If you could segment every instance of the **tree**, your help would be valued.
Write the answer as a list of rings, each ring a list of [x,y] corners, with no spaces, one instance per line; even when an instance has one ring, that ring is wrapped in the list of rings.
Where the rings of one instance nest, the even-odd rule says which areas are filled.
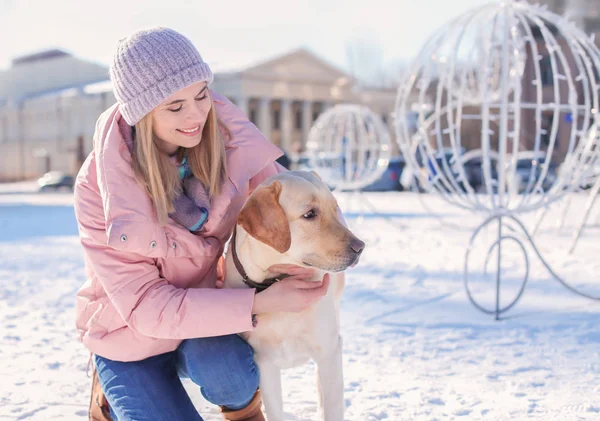
[[[385,64],[383,51],[379,42],[371,34],[358,34],[346,42],[346,51],[347,65],[350,73],[357,81],[359,85],[372,88],[396,88],[402,73],[404,63],[398,60],[386,63]]]

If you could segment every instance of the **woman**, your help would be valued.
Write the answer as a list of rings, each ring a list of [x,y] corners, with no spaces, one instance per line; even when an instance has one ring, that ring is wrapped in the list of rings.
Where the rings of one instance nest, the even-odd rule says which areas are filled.
[[[88,280],[77,294],[77,319],[78,337],[93,355],[97,374],[97,394],[92,397],[92,418],[121,420],[201,420],[180,382],[180,376],[190,377],[208,401],[220,406],[225,420],[263,420],[258,384],[259,375],[250,346],[235,334],[253,329],[253,314],[280,311],[301,311],[326,294],[329,278],[315,284],[304,280],[313,275],[312,270],[296,267],[275,267],[271,270],[292,275],[260,293],[252,289],[218,289],[217,274],[225,243],[233,229],[238,212],[253,188],[283,168],[274,162],[282,153],[266,140],[233,104],[207,87],[212,82],[211,70],[188,39],[167,27],[140,31],[119,42],[110,71],[117,103],[101,115],[97,123],[93,150],[78,174],[75,189],[75,207]],[[103,392],[109,405],[103,405]]]

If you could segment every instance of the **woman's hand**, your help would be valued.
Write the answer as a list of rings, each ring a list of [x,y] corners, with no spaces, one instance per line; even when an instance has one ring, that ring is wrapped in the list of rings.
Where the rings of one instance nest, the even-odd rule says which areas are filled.
[[[316,270],[311,268],[307,268],[291,265],[275,265],[268,269],[272,272],[287,273],[289,276],[277,282],[265,290],[256,294],[252,311],[253,314],[269,313],[276,312],[300,312],[311,306],[324,296],[327,292],[329,285],[330,279],[328,274],[325,275],[322,281],[315,281]]]
[[[310,280],[316,280],[318,272],[316,269],[312,268],[304,267],[291,264],[277,264],[268,268],[269,272],[274,273],[278,273],[288,275],[285,279]]]

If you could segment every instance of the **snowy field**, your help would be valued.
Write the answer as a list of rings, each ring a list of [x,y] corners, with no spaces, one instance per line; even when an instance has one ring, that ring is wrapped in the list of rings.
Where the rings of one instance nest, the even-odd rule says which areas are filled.
[[[600,303],[574,295],[552,279],[537,257],[530,252],[531,276],[522,299],[500,322],[476,310],[467,299],[463,283],[464,255],[471,233],[482,219],[448,206],[436,197],[422,195],[427,207],[438,209],[442,220],[427,213],[418,196],[410,193],[374,193],[366,196],[387,218],[368,212],[363,217],[341,197],[349,225],[368,245],[360,264],[349,272],[342,308],[346,410],[346,420],[358,421],[443,420],[600,420]],[[74,295],[84,280],[82,258],[70,194],[35,194],[25,185],[0,186],[0,402],[0,420],[87,420],[90,380],[86,375],[88,352],[75,340],[74,317]],[[559,232],[555,221],[561,206],[554,208],[536,237],[537,246],[557,272],[587,292],[600,294],[600,249],[598,211],[591,217],[595,224],[586,231],[574,255],[566,255],[572,229],[587,197],[576,194],[567,226]],[[287,419],[298,421],[317,420],[313,364],[284,372],[284,396]],[[494,229],[475,246],[473,288],[480,299],[491,303],[494,272],[479,276],[484,256],[492,242]],[[505,246],[503,303],[512,298],[525,268],[516,245]],[[205,420],[220,420],[216,409],[203,401],[197,403]],[[526,215],[525,222],[531,227],[532,215]]]

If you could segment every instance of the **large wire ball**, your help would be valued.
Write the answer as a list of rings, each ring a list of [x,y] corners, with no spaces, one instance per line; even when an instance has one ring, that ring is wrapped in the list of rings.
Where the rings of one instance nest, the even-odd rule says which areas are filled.
[[[387,168],[390,156],[390,135],[387,127],[378,116],[367,107],[353,104],[339,104],[322,113],[311,128],[306,148],[309,159],[309,164],[332,189],[355,191],[368,186],[379,178]]]
[[[592,40],[567,20],[537,5],[509,0],[482,6],[457,18],[436,32],[425,45],[407,72],[398,89],[395,120],[397,140],[411,170],[417,177],[422,189],[439,191],[449,202],[465,208],[494,214],[533,210],[559,198],[575,186],[569,182],[574,177],[559,177],[558,172],[571,171],[570,165],[578,165],[578,160],[569,158],[590,139],[589,133],[599,108],[600,53]],[[478,186],[471,185],[477,177],[482,183]]]

